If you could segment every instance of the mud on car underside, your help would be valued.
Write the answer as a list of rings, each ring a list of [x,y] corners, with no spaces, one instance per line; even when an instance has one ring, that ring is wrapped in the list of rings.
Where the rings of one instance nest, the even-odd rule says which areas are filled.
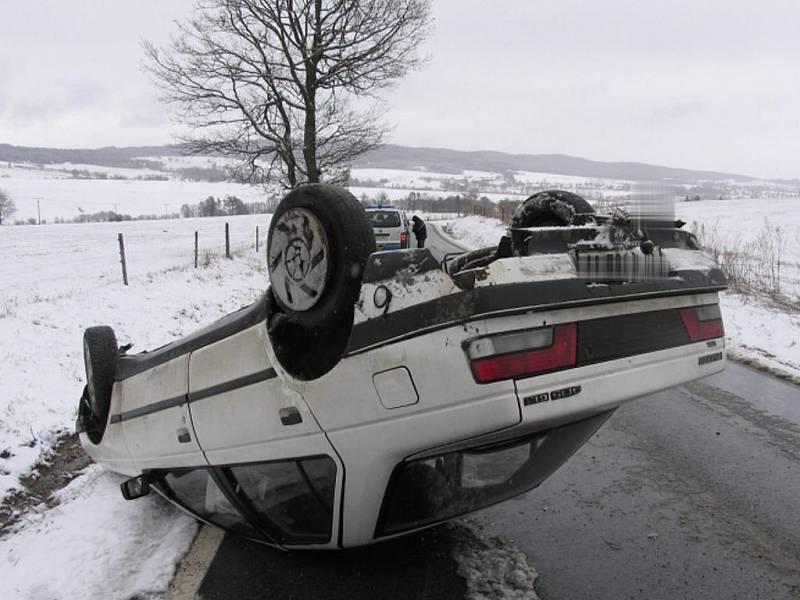
[[[85,343],[88,384],[80,403],[78,425],[84,447],[97,461],[131,477],[122,487],[126,499],[154,490],[198,518],[256,540],[281,547],[336,548],[360,545],[413,531],[504,500],[536,487],[593,434],[619,405],[634,398],[717,372],[724,367],[724,335],[717,294],[725,285],[724,276],[691,236],[674,223],[641,223],[622,214],[596,215],[585,201],[564,191],[535,195],[518,209],[508,235],[495,246],[452,257],[440,264],[427,249],[374,252],[374,239],[359,204],[344,190],[312,184],[290,192],[273,215],[268,245],[271,286],[261,300],[190,336],[153,351],[134,355],[119,350],[110,328],[87,329]]]

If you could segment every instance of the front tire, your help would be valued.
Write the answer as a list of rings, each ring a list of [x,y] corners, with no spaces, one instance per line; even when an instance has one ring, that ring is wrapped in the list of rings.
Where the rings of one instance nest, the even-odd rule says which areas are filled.
[[[97,326],[86,329],[83,339],[84,362],[86,371],[87,383],[83,401],[91,414],[90,419],[93,425],[90,431],[90,438],[93,443],[98,443],[102,437],[108,418],[115,372],[119,353],[116,337],[112,328],[107,326]]]
[[[468,269],[486,266],[495,260],[497,253],[497,246],[491,246],[466,252],[454,258],[448,266],[448,273],[453,276],[462,271]]]

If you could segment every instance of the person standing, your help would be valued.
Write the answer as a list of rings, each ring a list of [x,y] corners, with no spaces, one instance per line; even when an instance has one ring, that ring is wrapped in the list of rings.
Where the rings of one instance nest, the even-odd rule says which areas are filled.
[[[423,248],[427,237],[426,226],[422,219],[416,215],[412,217],[413,225],[412,230],[417,240],[417,248]]]

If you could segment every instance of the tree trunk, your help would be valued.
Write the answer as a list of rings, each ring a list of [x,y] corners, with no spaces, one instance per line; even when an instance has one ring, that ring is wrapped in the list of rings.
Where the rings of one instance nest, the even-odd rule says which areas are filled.
[[[304,132],[304,147],[303,152],[306,165],[307,179],[308,183],[318,183],[320,180],[320,173],[317,165],[316,154],[316,148],[317,144],[316,135],[316,118],[315,93],[310,91],[306,103],[306,110]],[[309,78],[307,76],[307,83]]]
[[[313,32],[314,31],[311,51],[306,60],[306,86],[304,136],[304,147],[303,152],[306,165],[307,179],[309,183],[319,183],[321,174],[317,162],[316,100],[318,56],[320,41],[320,35],[322,4],[322,0],[315,0]]]

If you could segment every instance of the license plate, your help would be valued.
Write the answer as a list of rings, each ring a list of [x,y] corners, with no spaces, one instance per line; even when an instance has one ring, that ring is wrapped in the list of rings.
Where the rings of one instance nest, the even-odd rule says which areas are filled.
[[[667,278],[669,274],[669,266],[666,258],[662,255],[660,247],[656,246],[650,254],[645,254],[638,248],[615,251],[575,251],[575,261],[579,277],[602,282],[643,281]]]

